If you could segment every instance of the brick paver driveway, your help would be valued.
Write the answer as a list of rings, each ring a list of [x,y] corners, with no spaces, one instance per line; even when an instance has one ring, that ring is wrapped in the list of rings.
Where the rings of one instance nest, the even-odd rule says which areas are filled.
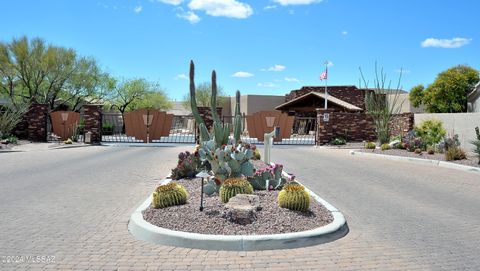
[[[251,252],[233,252],[187,249],[154,245],[133,239],[126,229],[129,215],[151,192],[156,182],[176,163],[176,154],[188,146],[152,148],[141,147],[131,148],[99,147],[0,154],[0,261],[5,261],[7,256],[55,256],[55,264],[21,263],[0,263],[0,269],[64,269],[121,270],[160,269],[193,270],[197,269],[218,270],[254,269],[283,270],[307,269],[318,270],[356,270],[361,269],[390,270],[453,270],[480,270],[480,174],[367,158],[354,157],[343,151],[295,147],[275,148],[272,152],[273,159],[283,164],[313,190],[345,213],[351,231],[346,237],[331,243],[300,249]]]

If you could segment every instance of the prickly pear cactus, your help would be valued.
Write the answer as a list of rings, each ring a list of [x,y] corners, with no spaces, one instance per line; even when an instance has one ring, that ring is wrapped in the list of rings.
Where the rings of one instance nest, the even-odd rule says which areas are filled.
[[[249,180],[253,187],[257,190],[276,190],[281,189],[286,184],[287,180],[282,176],[283,166],[279,164],[275,164],[263,169],[257,170],[253,176]]]

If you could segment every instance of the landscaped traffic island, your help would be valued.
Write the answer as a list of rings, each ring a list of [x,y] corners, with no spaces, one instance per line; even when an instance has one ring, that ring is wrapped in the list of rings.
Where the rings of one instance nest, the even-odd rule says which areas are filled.
[[[129,223],[129,230],[137,238],[160,244],[194,248],[228,250],[248,250],[277,249],[307,246],[331,241],[343,236],[349,231],[344,218],[339,211],[309,190],[300,183],[295,181],[295,177],[283,171],[283,165],[269,163],[270,144],[265,144],[265,158],[263,162],[255,145],[242,142],[240,138],[243,128],[240,112],[240,94],[237,90],[234,123],[223,123],[217,115],[216,100],[216,73],[212,73],[211,121],[201,117],[196,104],[193,61],[190,67],[190,90],[192,111],[199,130],[199,143],[194,150],[182,152],[178,156],[178,163],[166,179],[154,190],[152,194],[136,211],[132,216]],[[269,142],[274,133],[265,134],[265,140]]]

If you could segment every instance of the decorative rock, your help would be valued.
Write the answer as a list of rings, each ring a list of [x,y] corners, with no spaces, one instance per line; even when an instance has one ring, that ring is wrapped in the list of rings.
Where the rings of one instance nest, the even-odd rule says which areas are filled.
[[[225,205],[225,209],[223,213],[223,217],[227,219],[228,221],[244,225],[252,223],[256,220],[256,212],[261,210],[260,201],[259,197],[257,195],[243,194],[238,194],[230,199],[229,202]]]
[[[389,146],[392,148],[396,146],[400,143],[402,142],[399,140],[395,140],[391,142],[390,141]]]

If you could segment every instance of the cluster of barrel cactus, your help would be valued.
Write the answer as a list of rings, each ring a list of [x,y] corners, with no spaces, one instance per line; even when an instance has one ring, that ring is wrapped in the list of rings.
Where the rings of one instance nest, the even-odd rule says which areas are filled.
[[[280,207],[285,208],[296,211],[306,212],[309,210],[310,200],[310,196],[309,194],[302,185],[295,182],[292,182],[285,185],[283,189],[279,192],[278,197],[278,203]]]
[[[187,203],[188,193],[185,188],[181,185],[175,182],[170,182],[170,183],[163,185],[158,186],[153,193],[152,204],[154,208],[163,208],[171,206],[180,205]]]
[[[230,178],[224,181],[221,186],[219,192],[221,200],[223,203],[227,203],[229,200],[231,198],[238,194],[252,194],[253,192],[253,188],[246,178],[240,177],[236,177],[238,178]]]
[[[257,170],[251,178],[249,178],[251,185],[257,190],[274,190],[281,189],[285,185],[287,181],[282,175],[283,165],[279,164],[273,164],[266,168]]]

